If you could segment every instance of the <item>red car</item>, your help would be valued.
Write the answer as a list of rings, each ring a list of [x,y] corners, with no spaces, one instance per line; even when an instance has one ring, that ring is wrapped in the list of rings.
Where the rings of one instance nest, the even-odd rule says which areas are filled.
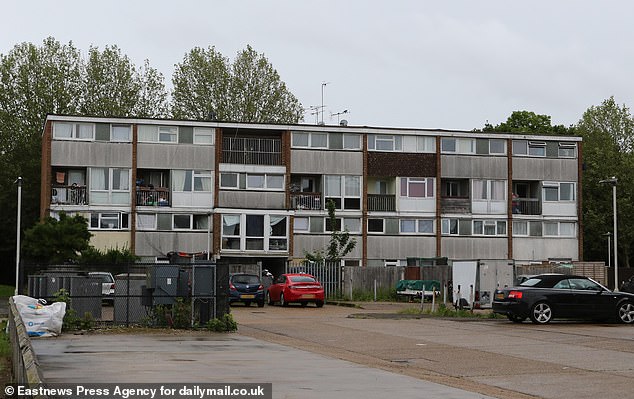
[[[277,301],[282,306],[286,306],[290,303],[299,303],[304,307],[310,302],[314,302],[317,307],[322,307],[324,304],[324,287],[318,282],[314,276],[302,273],[288,274],[283,274],[276,278],[272,285],[268,289],[268,305],[274,305]]]

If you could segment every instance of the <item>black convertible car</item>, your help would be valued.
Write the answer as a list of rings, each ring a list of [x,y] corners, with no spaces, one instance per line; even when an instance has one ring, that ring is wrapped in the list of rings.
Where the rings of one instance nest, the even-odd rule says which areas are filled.
[[[533,323],[545,324],[556,318],[602,320],[615,319],[619,322],[630,324],[634,322],[634,294],[619,292],[613,292],[590,278],[582,276],[551,274],[545,274],[532,277],[515,287],[500,289],[495,291],[492,307],[494,313],[504,314],[513,322],[520,323],[529,317]]]

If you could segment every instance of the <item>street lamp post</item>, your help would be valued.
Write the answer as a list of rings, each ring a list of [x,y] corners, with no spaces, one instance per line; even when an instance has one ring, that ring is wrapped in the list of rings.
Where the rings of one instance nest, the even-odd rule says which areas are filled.
[[[20,240],[21,236],[20,232],[21,228],[21,207],[22,185],[23,180],[22,177],[18,177],[15,183],[18,187],[17,192],[17,219],[16,242],[16,250],[15,287],[15,295],[18,295],[19,283],[20,250],[21,244]]]
[[[611,178],[599,181],[600,184],[608,184],[612,186],[613,208],[613,223],[614,245],[614,291],[618,291],[618,254],[617,215],[616,187],[619,180],[615,177],[611,177]]]
[[[606,237],[607,237],[607,261],[608,259],[607,266],[610,267],[611,265],[611,239],[612,233],[608,232],[607,232],[602,235]]]

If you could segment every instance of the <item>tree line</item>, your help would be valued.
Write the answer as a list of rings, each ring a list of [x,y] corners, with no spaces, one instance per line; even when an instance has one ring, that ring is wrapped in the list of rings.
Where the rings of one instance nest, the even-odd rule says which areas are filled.
[[[64,45],[50,36],[40,45],[29,43],[16,44],[7,54],[0,54],[0,204],[0,257],[11,260],[15,254],[16,220],[17,207],[15,181],[18,176],[24,177],[22,204],[22,230],[35,226],[39,218],[41,135],[46,115],[50,113],[110,117],[138,117],[273,123],[299,123],[303,117],[302,105],[286,86],[268,59],[250,46],[238,52],[232,61],[213,47],[191,49],[175,67],[171,80],[173,89],[168,92],[163,74],[152,66],[147,59],[138,67],[115,45],[101,49],[91,46],[85,55],[70,42]],[[487,124],[473,131],[583,136],[583,200],[584,258],[588,260],[604,260],[606,256],[606,241],[603,233],[611,232],[612,212],[611,192],[597,181],[613,176],[618,177],[619,251],[621,265],[629,265],[634,249],[634,229],[628,222],[634,214],[632,195],[634,184],[628,173],[632,170],[634,139],[633,128],[634,122],[628,108],[610,97],[598,105],[589,107],[574,126],[552,125],[550,116],[524,111],[513,112],[507,120],[496,125]]]

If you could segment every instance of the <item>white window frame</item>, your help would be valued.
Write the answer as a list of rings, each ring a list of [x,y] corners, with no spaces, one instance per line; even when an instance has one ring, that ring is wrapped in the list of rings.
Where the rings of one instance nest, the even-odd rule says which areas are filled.
[[[177,169],[172,170],[171,183],[171,187],[173,192],[184,193],[206,193],[213,192],[213,180],[212,178],[213,174],[211,171],[205,170]],[[176,179],[174,178],[175,172],[185,172],[185,179],[186,181],[191,171],[191,174],[189,184],[190,190],[185,190],[180,188],[175,187]],[[209,190],[196,190],[196,179],[209,179]]]
[[[362,176],[354,175],[324,175],[324,210],[328,199],[333,198],[338,198],[340,201],[340,207],[335,208],[339,210],[361,210],[363,206],[361,199],[362,193]],[[346,179],[355,179],[359,182],[357,189],[358,195],[354,195],[348,194],[346,183]],[[330,194],[332,193],[331,189],[336,189],[336,187],[331,187],[328,183],[328,177],[334,177],[339,179],[338,195]],[[359,199],[359,208],[346,208],[345,205],[346,199]]]
[[[360,150],[361,148],[361,134],[345,133],[343,135],[343,149],[346,150]],[[354,141],[351,146],[350,140],[351,140],[354,139]]]
[[[433,136],[416,136],[416,151],[414,152],[421,153],[435,153],[436,149],[436,138]]]
[[[399,234],[404,235],[434,235],[434,223],[433,219],[408,218],[401,218],[399,221]],[[403,231],[403,222],[406,221],[414,222],[414,231]],[[421,225],[424,223],[428,223],[431,222],[431,228],[432,226],[431,232],[421,232]]]
[[[507,153],[507,141],[504,139],[489,139],[489,154],[494,155],[506,155]],[[493,142],[501,142],[503,147],[502,151],[500,152],[493,151],[492,146]]]
[[[561,202],[574,203],[576,200],[576,184],[573,182],[544,182],[542,187],[542,191],[543,201],[551,203],[557,202]],[[571,185],[570,192],[573,198],[569,199],[562,199],[562,185]],[[557,200],[547,199],[546,192],[547,189],[557,189]]]
[[[329,141],[329,134],[326,132],[308,132],[298,131],[296,132],[292,132],[291,143],[292,148],[300,148],[321,149],[328,149]],[[295,137],[300,136],[307,136],[307,144],[305,145],[296,144]],[[312,135],[319,136],[325,135],[326,141],[325,145],[318,144],[320,145],[314,144],[317,140]]]
[[[472,236],[486,236],[490,237],[495,236],[507,236],[507,222],[503,220],[493,220],[486,219],[482,220],[472,220]],[[494,230],[494,234],[487,234],[487,227],[491,227],[492,226]],[[503,225],[503,232],[498,231]],[[476,227],[476,225],[481,226],[481,229]]]
[[[572,159],[576,158],[576,143],[562,142],[560,142],[558,148],[558,157],[561,158],[568,158]],[[568,154],[568,152],[572,152],[572,154]]]
[[[310,218],[308,217],[294,217],[293,226],[293,231],[296,232],[302,232],[302,233],[311,231],[310,230]],[[305,220],[305,229],[303,225],[298,227],[300,220],[303,223]]]
[[[368,235],[369,234],[385,234],[385,220],[384,218],[380,218],[368,217],[367,228]],[[381,220],[382,222],[382,230],[380,231],[371,231],[370,228],[370,219],[375,220]]]
[[[456,236],[460,235],[460,219],[456,218],[445,218],[441,219],[441,235],[446,236]],[[452,221],[455,221],[456,225],[456,232],[452,233],[450,229]]]
[[[177,231],[181,231],[186,230],[186,231],[194,229],[193,228],[192,214],[172,214],[172,230]],[[176,220],[177,216],[178,218],[187,217],[189,222],[187,227],[176,227]]]
[[[104,203],[99,202],[99,204],[113,204],[113,194],[128,194],[131,192],[131,170],[127,168],[119,168],[97,167],[89,169],[90,183],[89,190],[90,196],[93,193],[102,193],[107,194],[108,200]],[[114,189],[114,176],[115,170],[123,171],[127,171],[127,188],[121,189]],[[97,189],[94,184],[96,180],[94,173],[103,170],[107,170],[107,181],[104,182],[106,187]],[[127,204],[130,200],[130,196],[128,195]]]
[[[95,212],[90,214],[89,222],[89,229],[92,230],[120,231],[130,230],[130,219],[129,214],[125,213],[117,212]],[[111,220],[116,218],[116,227],[102,227],[102,223],[107,220]],[[94,216],[96,216],[97,226],[93,226]]]
[[[472,180],[472,196],[473,200],[478,201],[506,201],[507,193],[507,180],[497,180],[477,179]],[[483,186],[486,186],[485,198],[482,198],[481,192],[476,193],[476,186],[475,182],[482,182]],[[503,191],[502,189],[503,197],[501,198],[493,198],[496,191],[495,186],[500,184],[504,184]]]
[[[470,138],[454,137],[441,137],[441,153],[450,154],[475,154],[476,143],[474,139]],[[453,149],[447,147],[449,143],[453,143]]]
[[[376,134],[368,134],[368,150],[372,151],[389,152],[402,152],[402,136],[398,135]],[[389,148],[378,148],[377,142],[385,143],[386,146],[389,145]]]
[[[400,197],[403,198],[417,199],[430,198],[435,198],[435,178],[427,177],[419,178],[421,177],[401,177]],[[423,184],[425,187],[424,192],[424,196],[410,196],[410,184]],[[405,195],[402,194],[405,190]]]
[[[131,142],[132,134],[132,125],[128,124],[110,124],[110,141],[113,142]],[[121,138],[115,137],[115,130],[119,129],[123,129],[121,128],[127,128],[127,137],[125,138]]]
[[[53,125],[53,138],[57,140],[87,141],[95,141],[95,123],[71,122],[55,122]],[[90,126],[91,130],[89,138],[80,137],[81,132],[82,134],[81,126]],[[70,126],[70,136],[62,136],[60,132],[61,126]]]
[[[546,142],[539,141],[528,141],[528,155],[534,157],[546,157]],[[536,150],[539,150],[539,153],[536,153]]]
[[[362,227],[361,218],[355,217],[337,217],[335,218],[341,226],[341,231],[346,231],[347,228],[349,233],[360,233]],[[324,233],[331,233],[333,230],[329,230],[327,225],[329,220],[327,216],[324,220]],[[351,230],[349,228],[350,224],[353,220],[358,222],[358,228]]]
[[[239,239],[239,248],[233,249],[223,247],[220,249],[224,252],[261,252],[288,252],[289,240],[289,224],[290,216],[273,213],[267,214],[243,213],[239,214],[231,213],[226,213],[221,215],[221,225],[220,229],[221,241],[221,247],[225,238],[230,239]],[[247,216],[259,216],[263,217],[263,236],[247,236]],[[271,226],[271,217],[283,217],[286,223],[285,228],[286,236],[273,236]],[[224,231],[224,221],[226,216],[231,217],[237,217],[239,220],[238,226],[239,234],[227,235]],[[263,239],[263,249],[247,249],[247,239]],[[271,240],[281,240],[286,239],[286,249],[271,249],[270,244]]]
[[[211,128],[201,127],[193,127],[193,144],[200,145],[209,145],[213,146],[215,143],[215,129]]]
[[[544,221],[542,227],[542,237],[554,237],[571,238],[575,238],[577,233],[577,223],[573,222],[555,221]],[[571,225],[573,230],[571,235],[566,235],[562,234],[562,224]],[[556,232],[553,234],[547,234],[546,229],[546,225],[552,225],[556,226]]]
[[[223,189],[239,189],[240,174],[239,173],[231,172],[221,172],[220,175],[220,188]],[[223,181],[223,176],[234,176],[235,178],[235,185],[226,185]]]
[[[515,220],[511,223],[513,223],[512,227],[513,229],[513,236],[522,237],[526,237],[530,236],[530,232],[529,230],[530,226],[527,220]],[[518,230],[517,226],[521,224],[525,226],[525,233],[518,233]]]
[[[174,126],[160,125],[158,128],[158,142],[162,143],[177,144],[179,140],[179,130],[178,126]],[[166,136],[169,137],[169,140],[165,140],[162,138]]]
[[[285,183],[285,176],[282,174],[257,173],[256,173],[246,173],[246,190],[269,191],[284,191]],[[274,177],[272,176],[278,177],[282,176],[282,183],[281,187],[269,187],[269,177]],[[249,178],[254,176],[262,176],[262,187],[254,186],[249,186]]]
[[[152,231],[157,229],[157,214],[142,213],[138,213],[136,219],[136,229],[140,231]],[[147,221],[152,223],[149,225],[142,224],[141,221],[143,219],[147,219]]]

